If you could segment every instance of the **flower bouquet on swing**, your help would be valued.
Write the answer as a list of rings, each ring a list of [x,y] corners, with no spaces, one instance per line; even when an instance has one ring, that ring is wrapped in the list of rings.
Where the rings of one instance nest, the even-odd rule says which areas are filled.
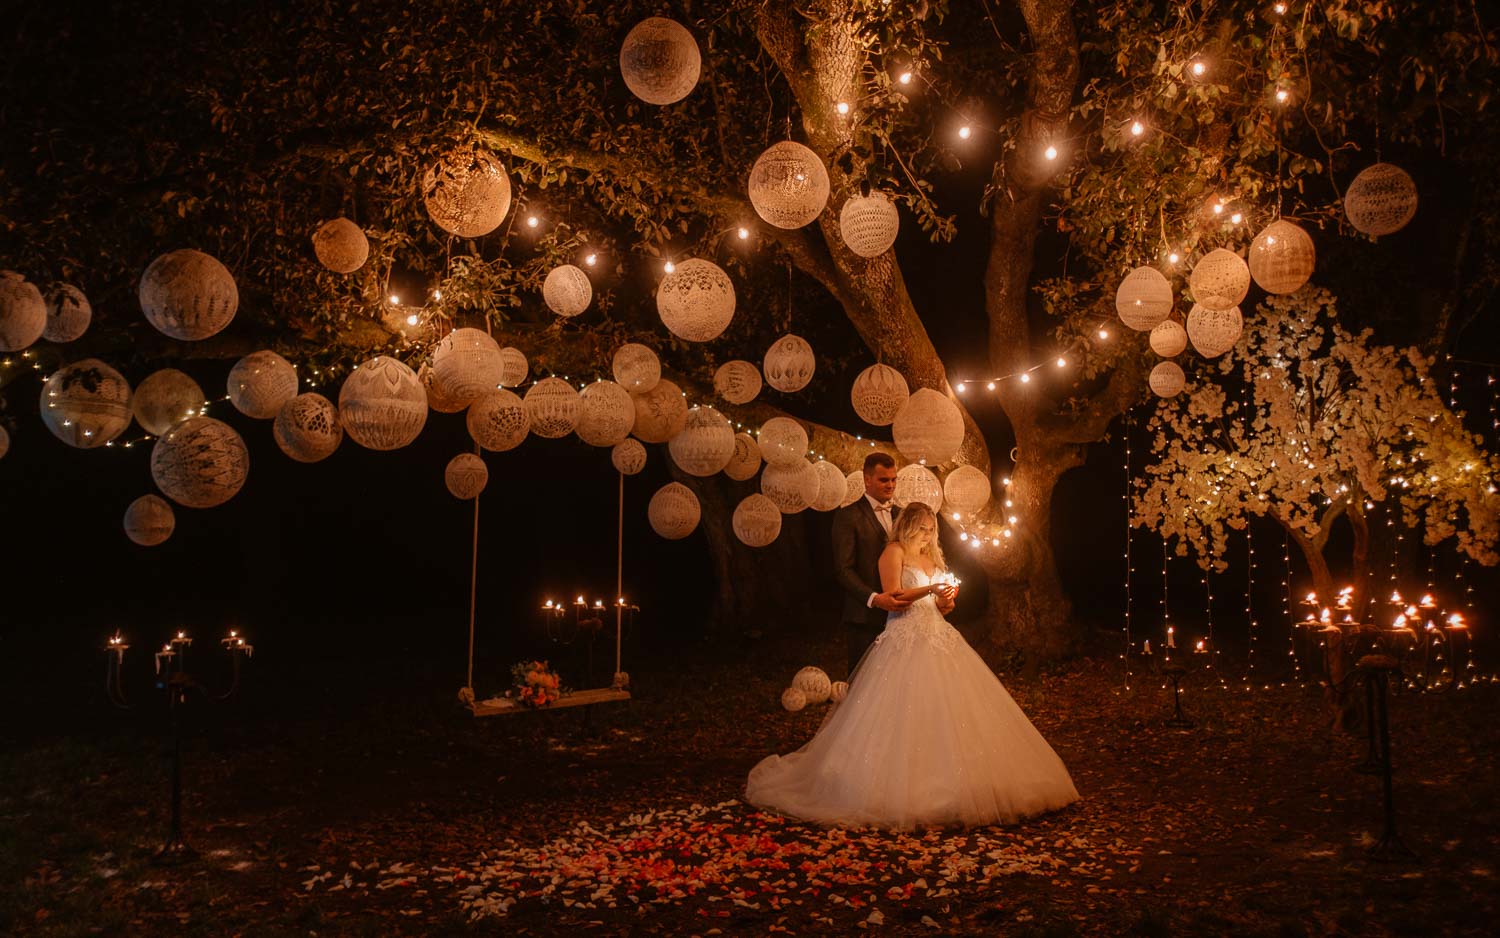
[[[506,693],[507,697],[517,700],[520,704],[534,709],[548,706],[560,699],[567,691],[561,684],[560,676],[551,669],[547,661],[532,660],[517,663],[511,669],[511,687]]]

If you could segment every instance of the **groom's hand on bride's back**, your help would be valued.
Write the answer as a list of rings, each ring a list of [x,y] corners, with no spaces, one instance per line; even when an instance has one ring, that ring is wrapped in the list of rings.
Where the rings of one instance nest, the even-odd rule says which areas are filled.
[[[904,610],[910,606],[910,602],[902,601],[895,598],[893,594],[889,593],[878,593],[873,600],[873,605],[878,608],[888,612],[894,612]]]

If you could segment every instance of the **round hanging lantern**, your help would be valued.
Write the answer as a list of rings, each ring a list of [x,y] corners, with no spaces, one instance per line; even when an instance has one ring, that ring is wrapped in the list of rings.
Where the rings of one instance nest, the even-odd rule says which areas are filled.
[[[883,193],[875,192],[868,196],[854,196],[846,201],[840,213],[840,234],[847,247],[857,255],[867,258],[879,256],[890,249],[896,239],[899,227],[899,216],[896,206]]]
[[[509,451],[524,441],[530,430],[529,411],[522,399],[509,390],[500,389],[482,396],[469,407],[466,417],[467,428],[472,438],[484,449],[494,451]]]
[[[227,389],[232,405],[244,415],[257,419],[274,419],[283,405],[297,395],[299,386],[295,367],[283,357],[273,351],[261,350],[250,354],[240,359],[229,371]]]
[[[593,446],[614,446],[625,440],[633,427],[635,419],[635,406],[629,393],[614,381],[601,380],[587,386],[580,394],[578,424],[575,432],[583,442]]]
[[[683,429],[669,440],[668,447],[672,459],[683,471],[693,476],[706,477],[721,471],[729,464],[735,453],[735,434],[731,423],[712,406],[700,405],[692,408],[688,411]]]
[[[504,360],[499,346],[489,334],[477,328],[465,327],[452,330],[437,343],[432,355],[432,368],[437,382],[448,399],[466,406],[483,395],[500,387],[504,373]]]
[[[579,422],[580,400],[578,391],[567,381],[561,378],[549,377],[535,383],[524,396],[532,434],[546,438],[557,439],[574,432]]]
[[[890,425],[901,408],[910,397],[908,385],[903,375],[896,369],[881,363],[866,367],[856,378],[851,389],[851,401],[856,412],[863,421],[877,426]]]
[[[782,693],[780,699],[781,707],[790,712],[798,712],[805,708],[807,701],[805,694],[799,689],[795,687],[788,687]]]
[[[1210,309],[1225,309],[1236,306],[1247,296],[1251,281],[1250,271],[1245,261],[1232,251],[1222,248],[1218,248],[1208,253],[1197,262],[1189,277],[1189,285],[1197,304]]]
[[[820,704],[828,701],[831,694],[831,682],[828,676],[821,668],[810,666],[800,669],[795,675],[791,686],[801,691],[809,704]]]
[[[835,704],[841,703],[847,697],[849,686],[846,681],[836,681],[831,684],[830,691],[830,701]]]
[[[636,97],[647,103],[660,106],[672,104],[686,97],[694,88],[699,78],[701,67],[701,56],[693,36],[685,27],[673,20],[662,17],[649,17],[632,28],[626,37],[620,51],[620,70],[627,87]]]
[[[587,275],[582,269],[570,264],[564,264],[552,269],[545,278],[542,290],[545,303],[555,314],[567,318],[577,316],[586,310],[592,298],[592,285]]]
[[[800,228],[815,220],[824,209],[830,192],[829,176],[817,155],[809,148],[793,141],[783,141],[773,145],[763,152],[752,167],[749,180],[749,197],[756,212],[766,222],[783,229]]]
[[[761,476],[761,490],[777,507],[784,514],[794,514],[807,509],[818,496],[821,480],[814,466],[805,460],[800,459],[792,463],[766,465]]]
[[[191,377],[179,370],[169,368],[156,371],[146,377],[135,390],[131,399],[131,407],[136,420],[150,434],[160,436],[178,422],[198,413],[205,403],[203,391]]]
[[[1222,355],[1234,347],[1242,331],[1243,325],[1241,312],[1237,306],[1222,310],[1206,309],[1196,304],[1191,310],[1187,319],[1186,333],[1195,350],[1205,357],[1212,358]]]
[[[52,374],[42,389],[40,407],[42,419],[52,433],[68,445],[84,449],[100,447],[119,436],[129,425],[132,415],[130,386],[119,372],[100,360],[90,358],[65,366]]]
[[[273,435],[278,446],[287,456],[299,462],[308,463],[320,461],[335,452],[343,440],[344,432],[340,422],[338,409],[325,396],[315,393],[305,393],[297,396],[283,405],[274,422]]]
[[[671,333],[687,341],[706,342],[718,337],[728,325],[734,314],[736,303],[734,287],[728,275],[716,264],[702,259],[689,259],[676,264],[672,273],[666,275],[657,289],[656,300],[659,317]]]
[[[428,413],[426,392],[414,372],[406,364],[387,356],[380,356],[360,364],[344,381],[338,400],[340,421],[350,438],[361,446],[380,451],[399,449],[413,442],[424,427]]]
[[[56,283],[49,288],[45,297],[47,323],[42,337],[53,343],[64,343],[74,341],[84,334],[91,322],[92,308],[85,294],[75,286],[63,283]]]
[[[650,348],[637,343],[627,343],[616,352],[612,361],[612,370],[615,380],[628,391],[634,395],[652,391],[661,377],[660,361]]]
[[[847,474],[845,484],[845,492],[840,507],[845,507],[855,503],[866,494],[864,479],[862,470],[856,469]]]
[[[509,211],[511,200],[511,185],[504,167],[494,155],[483,148],[458,148],[426,171],[422,184],[422,193],[429,216],[442,229],[462,238],[479,238],[497,229]]]
[[[1394,233],[1407,225],[1414,216],[1418,205],[1418,192],[1410,176],[1398,166],[1388,163],[1377,163],[1368,167],[1357,175],[1344,194],[1344,209],[1351,226],[1366,235],[1379,236]]]
[[[762,387],[762,380],[760,372],[751,362],[740,360],[732,360],[719,367],[714,376],[715,391],[728,403],[739,405],[747,403],[757,397]]]
[[[748,433],[742,432],[735,435],[734,453],[729,462],[724,468],[725,475],[736,481],[744,481],[752,478],[759,469],[762,461],[758,442]]]
[[[632,432],[635,437],[646,443],[665,443],[679,433],[685,425],[688,409],[687,402],[680,388],[670,380],[660,379],[648,392],[632,394],[635,411],[635,419]]]
[[[648,505],[648,520],[653,530],[662,537],[671,540],[683,539],[695,530],[701,517],[701,507],[695,494],[682,483],[671,482],[664,486],[653,495]]]
[[[158,545],[166,541],[175,530],[175,515],[169,503],[157,495],[149,494],[135,499],[127,508],[123,521],[123,528],[128,538],[137,545],[149,547]]]
[[[238,306],[238,288],[228,269],[214,257],[193,249],[179,249],[159,256],[148,267],[142,276],[138,290],[139,302],[146,317],[154,328],[172,338],[187,341],[202,340],[217,334],[233,320]]]
[[[951,472],[943,482],[943,501],[953,510],[970,514],[979,512],[987,505],[991,497],[991,486],[989,478],[986,473],[971,465],[963,465]]]
[[[1163,361],[1154,366],[1148,378],[1148,383],[1152,391],[1160,397],[1167,398],[1174,396],[1183,390],[1185,386],[1185,372],[1175,361]]]
[[[478,497],[487,486],[488,478],[488,469],[483,459],[475,453],[461,453],[450,460],[445,469],[444,476],[446,487],[453,496],[463,501]]]
[[[805,429],[797,420],[785,417],[774,417],[764,423],[757,434],[761,457],[767,464],[779,465],[803,462],[809,447],[809,439]]]
[[[351,219],[340,217],[327,222],[318,228],[311,238],[315,255],[320,263],[329,270],[341,274],[348,274],[359,270],[367,261],[369,254],[369,241],[364,232]]]
[[[1285,220],[1278,220],[1267,227],[1257,235],[1250,247],[1248,265],[1254,281],[1269,294],[1289,294],[1299,289],[1309,280],[1314,268],[1316,255],[1313,242],[1309,234],[1301,227]]]
[[[781,511],[771,499],[762,494],[751,494],[739,503],[732,515],[732,528],[737,538],[749,547],[765,547],[774,542],[779,535],[782,523]]]
[[[0,458],[3,458],[8,452],[10,444],[10,437],[9,433],[4,426],[0,426]]]
[[[525,355],[520,350],[513,347],[500,348],[501,374],[499,383],[501,387],[508,388],[517,387],[524,383],[529,373],[529,364]]]
[[[1171,285],[1167,278],[1154,268],[1142,266],[1134,269],[1124,278],[1117,290],[1116,307],[1119,317],[1126,326],[1137,331],[1149,330],[1164,320],[1170,313],[1174,299]]]
[[[899,410],[892,423],[893,440],[902,454],[919,463],[937,465],[947,461],[957,454],[964,440],[965,430],[962,414],[956,404],[946,396],[932,389],[922,388],[917,390]]]
[[[236,431],[227,424],[209,417],[197,416],[181,422],[172,428],[155,443],[151,458],[151,474],[157,485],[166,496],[181,505],[192,508],[210,508],[225,503],[243,487],[248,473],[249,457],[244,441]]]
[[[809,383],[815,369],[816,360],[811,346],[801,337],[789,333],[783,336],[770,346],[764,358],[763,369],[767,383],[777,390],[788,393],[799,391]]]
[[[846,482],[844,473],[834,464],[826,460],[820,460],[812,464],[819,478],[818,492],[809,505],[813,510],[825,512],[834,510],[840,507],[845,496]]]
[[[1182,352],[1186,347],[1188,339],[1186,331],[1182,325],[1174,320],[1169,319],[1160,323],[1151,330],[1149,338],[1150,346],[1155,353],[1164,358],[1171,358]]]
[[[41,338],[48,324],[47,305],[38,287],[27,281],[19,274],[12,271],[0,271],[0,352],[11,352],[24,350]]]
[[[627,439],[614,446],[611,453],[611,462],[618,472],[624,475],[635,475],[643,469],[647,460],[647,453],[644,446],[636,439]]]
[[[911,503],[918,502],[925,504],[935,513],[941,510],[944,496],[943,484],[933,472],[921,465],[909,464],[898,472],[893,502],[899,508],[904,508]]]
[[[438,378],[430,363],[423,363],[417,372],[418,380],[422,385],[426,394],[429,410],[447,414],[461,411],[471,402],[451,395]]]

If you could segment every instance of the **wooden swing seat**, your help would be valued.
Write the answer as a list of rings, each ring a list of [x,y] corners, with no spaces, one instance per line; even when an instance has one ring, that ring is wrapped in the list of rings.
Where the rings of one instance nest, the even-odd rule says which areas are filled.
[[[606,687],[575,691],[544,707],[534,708],[523,705],[513,699],[502,697],[496,697],[483,700],[476,700],[469,706],[475,717],[494,716],[530,712],[539,712],[563,708],[625,701],[630,699],[631,695],[627,690]]]

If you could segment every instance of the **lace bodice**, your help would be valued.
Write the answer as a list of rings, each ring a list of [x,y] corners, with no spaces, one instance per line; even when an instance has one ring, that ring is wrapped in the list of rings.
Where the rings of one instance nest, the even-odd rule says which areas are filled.
[[[892,641],[900,648],[908,649],[918,642],[929,642],[942,650],[951,650],[955,643],[962,640],[960,635],[946,620],[936,606],[936,597],[931,592],[915,602],[904,611],[891,613],[888,617],[885,629],[877,639],[877,643]],[[901,574],[901,587],[905,589],[929,586],[935,579],[916,566],[904,565]]]

